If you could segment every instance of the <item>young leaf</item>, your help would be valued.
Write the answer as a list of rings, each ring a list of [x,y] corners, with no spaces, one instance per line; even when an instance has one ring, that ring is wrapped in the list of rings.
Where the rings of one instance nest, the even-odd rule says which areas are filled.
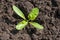
[[[19,7],[18,9],[15,5],[13,5],[13,9],[16,13],[18,15],[24,19],[26,19],[24,15],[20,9],[19,11]]]
[[[28,21],[23,20],[23,21],[17,24],[16,27],[17,30],[22,30],[28,23]]]
[[[42,29],[45,28],[41,25],[35,22],[29,22],[31,25],[38,29]]]
[[[39,10],[38,8],[33,8],[29,14],[28,16],[29,20],[36,20],[34,19],[38,16]]]

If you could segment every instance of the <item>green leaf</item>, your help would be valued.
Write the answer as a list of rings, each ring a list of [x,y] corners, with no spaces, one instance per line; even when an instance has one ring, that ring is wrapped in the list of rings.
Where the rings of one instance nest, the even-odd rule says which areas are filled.
[[[17,24],[16,27],[17,30],[22,30],[28,23],[28,21],[24,20],[23,21]]]
[[[13,9],[16,13],[18,15],[24,19],[26,19],[22,11],[14,5],[13,4]]]
[[[28,16],[29,20],[36,20],[34,19],[38,16],[39,10],[38,8],[33,8],[29,14]]]
[[[42,29],[45,28],[41,25],[35,22],[29,22],[31,25],[38,29]]]

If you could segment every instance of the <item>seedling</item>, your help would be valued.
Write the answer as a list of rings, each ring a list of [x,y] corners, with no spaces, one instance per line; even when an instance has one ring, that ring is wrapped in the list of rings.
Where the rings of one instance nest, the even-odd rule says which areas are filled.
[[[16,26],[16,29],[19,30],[21,30],[29,23],[33,26],[38,29],[43,29],[44,27],[36,22],[33,22],[36,18],[38,16],[39,10],[38,8],[33,8],[29,14],[28,17],[29,20],[26,19],[22,11],[14,5],[13,4],[13,9],[16,13],[18,15],[25,20],[21,21],[23,22],[19,22]],[[31,19],[31,23],[30,21]]]

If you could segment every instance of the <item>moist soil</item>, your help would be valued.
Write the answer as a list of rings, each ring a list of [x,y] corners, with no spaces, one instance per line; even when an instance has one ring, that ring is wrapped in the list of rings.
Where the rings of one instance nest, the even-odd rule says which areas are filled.
[[[0,0],[0,40],[60,40],[60,0]],[[24,29],[19,31],[14,28],[17,26],[15,26],[17,23],[22,21],[23,19],[18,16],[14,11],[13,12],[12,6],[15,5],[24,13],[26,18],[27,18],[27,16],[31,10],[32,8],[37,7],[39,8],[39,14],[37,18],[36,17],[35,22],[37,22],[45,27],[44,28],[43,30],[39,30],[33,27],[32,25],[28,24]]]

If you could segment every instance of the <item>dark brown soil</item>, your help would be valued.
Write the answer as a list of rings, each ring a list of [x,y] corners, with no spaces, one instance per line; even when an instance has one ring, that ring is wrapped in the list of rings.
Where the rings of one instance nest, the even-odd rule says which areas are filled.
[[[60,40],[60,0],[0,0],[0,40]],[[19,31],[15,29],[15,25],[19,22],[23,20],[22,18],[21,18],[17,15],[16,14],[12,9],[12,5],[15,5],[21,9],[27,18],[27,16],[28,14],[32,8],[37,7],[40,9],[39,15],[38,16],[35,21],[44,26],[44,29],[42,30],[35,29],[33,26],[29,25],[26,26],[23,30]]]

